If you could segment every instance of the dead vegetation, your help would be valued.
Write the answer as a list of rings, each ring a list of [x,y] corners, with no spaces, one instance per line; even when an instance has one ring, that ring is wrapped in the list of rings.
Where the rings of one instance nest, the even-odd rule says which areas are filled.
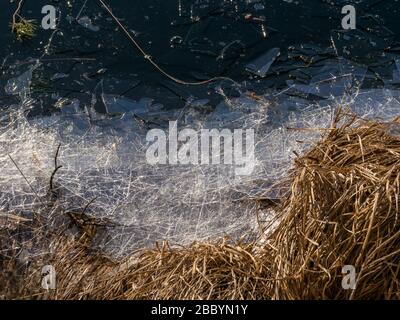
[[[12,17],[12,21],[10,25],[12,31],[15,35],[17,40],[20,41],[28,40],[35,36],[35,32],[37,28],[35,21],[36,20],[30,20],[25,18],[21,16],[21,11],[25,1],[23,0],[19,0],[17,6],[17,7]]]
[[[14,212],[0,216],[0,263],[2,270],[0,278],[0,293],[4,298],[47,299],[400,299],[400,233],[399,206],[400,184],[400,138],[393,133],[400,132],[400,124],[395,120],[387,124],[359,119],[354,115],[340,111],[322,139],[308,152],[296,160],[290,174],[291,192],[274,207],[275,216],[270,225],[264,226],[260,240],[253,243],[234,242],[224,239],[211,243],[195,243],[188,247],[170,247],[166,242],[151,249],[143,249],[123,261],[113,261],[91,247],[99,223],[92,224],[94,218],[87,215],[85,207],[80,214],[88,219],[75,220],[60,209],[59,216],[64,216],[68,223],[56,226],[46,221],[45,213],[30,221]],[[57,273],[57,289],[46,291],[40,287],[42,265],[53,265]],[[342,270],[343,265],[354,265],[357,272],[357,285],[355,290],[344,290],[341,285],[343,277]],[[34,250],[38,254],[23,255],[24,250]],[[67,232],[72,226],[80,230],[75,234]]]

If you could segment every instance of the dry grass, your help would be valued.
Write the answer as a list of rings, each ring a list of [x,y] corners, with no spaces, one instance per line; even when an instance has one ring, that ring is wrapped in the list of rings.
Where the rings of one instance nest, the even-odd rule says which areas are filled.
[[[21,16],[21,11],[24,4],[24,0],[19,0],[17,6],[17,7],[13,15],[11,24],[10,25],[12,31],[15,35],[18,41],[21,41],[28,40],[35,36],[35,32],[37,28],[35,20],[28,20]]]
[[[307,299],[330,298],[338,299],[361,298],[387,299],[400,298],[400,230],[399,211],[400,179],[400,139],[388,134],[389,130],[399,126],[396,122],[383,124],[359,120],[357,126],[352,126],[357,119],[342,114],[338,116],[330,133],[309,152],[297,160],[292,173],[293,177],[290,196],[279,211],[280,225],[270,236],[269,246],[273,251],[272,272],[277,280],[274,286],[273,298],[282,299]],[[356,290],[345,290],[341,289],[342,269],[343,265],[354,265],[358,273]]]
[[[18,41],[22,41],[31,39],[35,36],[35,32],[37,28],[35,21],[36,20],[29,20],[22,18],[21,17],[19,21],[12,24],[11,25],[12,30],[14,33]]]
[[[211,243],[196,243],[186,248],[170,248],[167,243],[140,251],[124,261],[113,261],[90,248],[98,227],[71,219],[80,231],[80,237],[68,236],[63,232],[46,231],[46,221],[22,221],[17,218],[3,217],[0,226],[0,265],[4,271],[0,277],[1,295],[8,298],[73,299],[400,299],[400,235],[399,206],[400,184],[400,139],[389,132],[400,127],[395,119],[392,123],[381,123],[361,120],[340,111],[330,130],[312,150],[297,159],[290,173],[291,193],[275,208],[274,229],[265,226],[264,241],[252,243],[239,242],[233,243],[227,239]],[[57,272],[57,289],[47,292],[40,288],[40,269],[45,264],[52,264]],[[47,249],[46,254],[30,260],[28,264],[20,259],[20,249],[12,249],[26,243]],[[357,286],[355,290],[344,290],[341,285],[343,265],[354,265],[357,272]],[[20,239],[13,244],[6,239]]]

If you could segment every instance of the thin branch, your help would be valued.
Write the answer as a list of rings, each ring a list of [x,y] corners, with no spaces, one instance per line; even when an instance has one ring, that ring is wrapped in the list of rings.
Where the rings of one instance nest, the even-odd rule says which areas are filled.
[[[95,197],[87,203],[83,210],[82,209],[81,216],[82,216],[84,215],[90,205],[96,200],[97,200],[98,197],[97,196]]]
[[[98,0],[102,6],[108,14],[116,23],[120,28],[129,40],[137,49],[149,63],[163,75],[176,83],[183,85],[203,85],[220,80],[225,80],[230,81],[236,83],[235,81],[230,78],[221,76],[211,78],[203,81],[195,82],[190,82],[181,80],[172,75],[166,71],[158,64],[153,60],[152,56],[145,51],[139,43],[139,42],[135,40],[131,33],[128,30],[114,14],[112,10],[105,0]]]
[[[57,172],[63,166],[59,165],[58,164],[58,158],[61,145],[60,143],[57,148],[56,153],[54,159],[54,169],[51,175],[49,185],[50,183],[50,192],[54,195],[56,195],[56,193],[54,189],[54,178]]]
[[[24,4],[25,0],[20,0],[16,9],[14,13],[13,12],[12,23],[12,31],[14,31],[15,26],[16,22],[16,18],[17,16],[22,17],[20,16],[20,12],[22,8],[22,7]]]

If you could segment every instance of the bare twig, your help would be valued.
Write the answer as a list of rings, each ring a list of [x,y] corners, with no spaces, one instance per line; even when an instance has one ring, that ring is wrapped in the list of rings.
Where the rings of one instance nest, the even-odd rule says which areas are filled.
[[[13,32],[15,28],[16,20],[17,16],[21,18],[23,18],[20,16],[20,12],[22,8],[22,7],[24,4],[25,0],[20,0],[18,3],[18,5],[14,13],[13,12],[12,23],[12,30]]]
[[[93,203],[94,203],[94,201],[98,198],[97,196],[95,197],[89,201],[83,209],[81,213],[82,216],[85,214],[89,206]]]
[[[136,41],[128,30],[114,14],[111,9],[109,5],[103,0],[98,0],[102,6],[110,16],[114,20],[124,33],[130,41],[137,49],[149,63],[163,75],[176,83],[183,85],[202,85],[210,83],[219,80],[226,80],[230,81],[235,82],[235,81],[227,77],[221,77],[223,76],[215,77],[203,81],[195,82],[189,82],[181,80],[173,76],[166,71],[155,62],[150,54],[147,53],[137,41]]]
[[[50,186],[50,192],[54,195],[56,195],[56,193],[54,189],[54,178],[57,172],[63,166],[59,165],[58,164],[58,157],[61,145],[60,143],[57,148],[56,153],[54,159],[54,169],[51,175],[49,184]]]

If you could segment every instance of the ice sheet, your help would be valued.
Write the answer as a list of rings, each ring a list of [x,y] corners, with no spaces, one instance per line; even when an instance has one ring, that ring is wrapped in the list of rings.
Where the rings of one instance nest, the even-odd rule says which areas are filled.
[[[348,107],[363,117],[389,119],[400,114],[400,92],[391,88],[359,89],[365,73],[365,67],[338,58],[335,65],[330,59],[313,72],[309,82],[305,84],[292,83],[289,87],[279,91],[270,89],[259,95],[248,91],[245,83],[235,90],[235,96],[230,96],[228,88],[217,87],[221,100],[213,109],[208,99],[189,99],[183,108],[168,110],[154,103],[150,96],[135,100],[109,93],[99,84],[91,92],[92,99],[88,104],[76,98],[53,100],[58,112],[48,116],[33,117],[26,114],[26,108],[42,103],[30,96],[31,65],[8,81],[5,90],[10,97],[18,97],[18,102],[3,110],[0,125],[0,210],[13,211],[28,216],[38,210],[49,210],[49,216],[57,216],[61,209],[69,211],[80,210],[93,199],[87,213],[115,222],[116,226],[97,242],[98,246],[116,256],[120,256],[140,247],[147,246],[161,240],[182,244],[213,239],[226,235],[236,238],[245,235],[253,238],[257,233],[257,207],[252,198],[260,196],[279,197],[288,191],[277,186],[285,177],[295,157],[313,145],[321,136],[322,128],[328,128],[338,107]],[[169,120],[178,120],[180,129],[191,128],[198,132],[204,128],[227,129],[255,129],[255,169],[249,176],[236,176],[233,165],[151,165],[146,161],[145,152],[148,146],[145,137],[150,128],[166,129]],[[61,145],[58,161],[63,167],[56,173],[55,182],[60,194],[52,205],[48,198],[50,177],[54,168],[54,153],[60,143]],[[97,103],[104,104],[107,113],[99,113],[95,107]],[[298,95],[298,92],[313,93],[314,97]],[[11,161],[10,156],[18,166]]]

